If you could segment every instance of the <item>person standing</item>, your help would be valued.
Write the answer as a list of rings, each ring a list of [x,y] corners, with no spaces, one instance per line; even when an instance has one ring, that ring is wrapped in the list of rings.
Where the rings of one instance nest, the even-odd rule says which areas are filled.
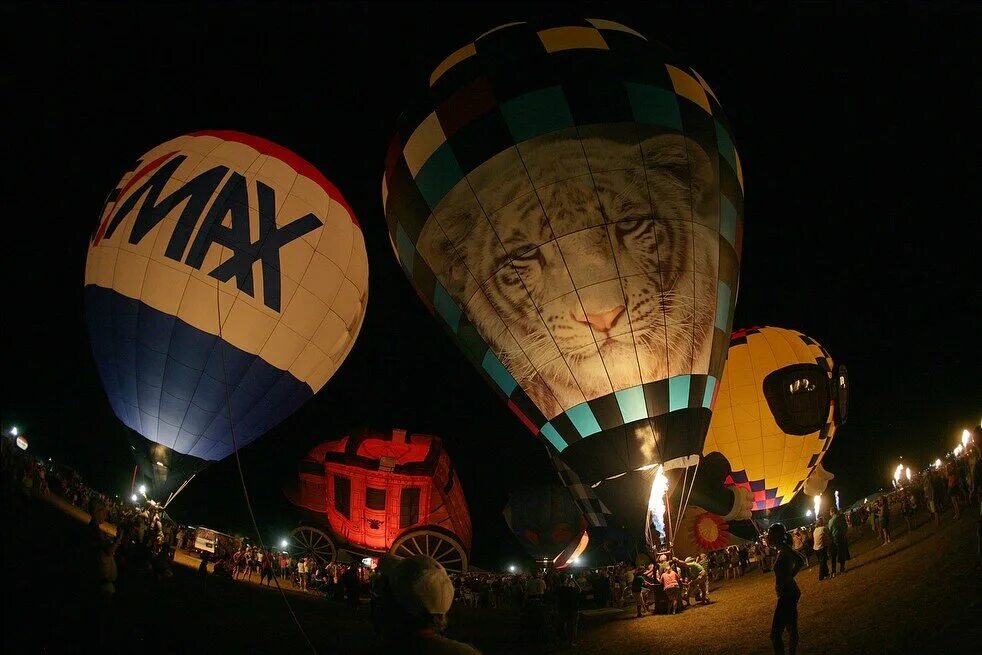
[[[890,510],[889,495],[882,497],[880,524],[883,538],[883,544],[885,545],[891,543],[890,522]]]
[[[639,566],[635,570],[631,585],[631,590],[636,602],[636,610],[637,608],[636,618],[640,618],[646,609],[648,604],[648,588],[651,584],[644,575],[645,569]]]
[[[568,576],[555,591],[558,617],[562,635],[569,647],[577,646],[576,640],[581,596],[581,590],[573,576]]]
[[[818,578],[820,581],[826,579],[829,575],[827,562],[828,558],[827,541],[827,531],[823,517],[819,517],[813,533],[814,549],[818,556],[819,568],[819,574]]]
[[[783,634],[787,630],[789,639],[787,652],[794,655],[799,642],[798,625],[798,603],[800,599],[800,590],[794,578],[801,569],[804,562],[800,555],[796,553],[788,542],[786,530],[782,524],[776,522],[768,530],[768,543],[779,551],[774,565],[777,602],[771,628],[771,638],[775,653],[781,655],[785,653]]]
[[[680,577],[674,567],[674,562],[670,562],[667,566],[658,576],[659,580],[668,599],[669,607],[669,613],[674,615],[681,610],[680,593]]]
[[[703,566],[691,557],[686,557],[684,564],[688,569],[690,580],[688,588],[688,593],[690,597],[694,593],[698,601],[702,604],[709,604],[709,585],[708,574]]]
[[[835,555],[831,560],[831,571],[832,575],[841,574],[845,572],[846,562],[850,557],[848,541],[848,526],[843,514],[833,507],[831,510],[831,516],[828,527],[830,542],[833,546],[832,551]],[[835,572],[838,564],[838,573]]]
[[[933,518],[936,527],[940,527],[940,518],[939,509],[936,504],[934,479],[933,478],[933,473],[929,471],[924,477],[922,487],[926,505]]]

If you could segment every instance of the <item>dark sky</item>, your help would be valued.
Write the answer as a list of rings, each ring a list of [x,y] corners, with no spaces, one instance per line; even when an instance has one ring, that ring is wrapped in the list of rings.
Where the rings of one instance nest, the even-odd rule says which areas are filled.
[[[82,286],[87,242],[106,194],[138,155],[169,138],[199,129],[233,129],[260,135],[297,151],[337,184],[357,213],[367,239],[371,270],[368,314],[358,342],[335,378],[300,411],[241,453],[246,477],[268,536],[282,534],[294,520],[277,490],[309,447],[364,424],[436,433],[444,438],[460,473],[476,526],[475,560],[496,567],[519,552],[499,515],[509,489],[552,476],[543,450],[463,357],[418,300],[390,252],[379,198],[383,159],[398,113],[422,90],[431,70],[445,55],[497,24],[555,12],[555,8],[526,5],[411,5],[298,8],[233,4],[201,7],[82,6],[69,9],[26,5],[3,9],[8,119],[5,155],[3,358],[3,425],[22,425],[37,453],[74,464],[96,487],[124,492],[132,467],[123,426],[116,420],[100,387],[83,320]],[[919,465],[952,448],[962,428],[982,419],[980,248],[982,243],[982,194],[979,189],[980,23],[977,15],[937,12],[908,17],[834,17],[825,10],[834,3],[805,3],[797,15],[680,12],[668,9],[587,5],[581,15],[615,19],[671,46],[709,81],[725,105],[741,154],[746,182],[745,246],[735,326],[774,325],[795,328],[817,339],[851,371],[851,414],[825,458],[846,503],[886,483],[899,455]],[[245,533],[249,526],[231,458],[200,475],[172,507],[177,519]]]

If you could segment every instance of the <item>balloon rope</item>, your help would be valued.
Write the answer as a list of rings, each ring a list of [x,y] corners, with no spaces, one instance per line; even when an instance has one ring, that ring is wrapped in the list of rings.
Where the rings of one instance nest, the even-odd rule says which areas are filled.
[[[234,432],[234,425],[232,409],[231,396],[229,389],[224,341],[222,335],[222,324],[220,306],[220,291],[216,280],[216,304],[218,308],[218,346],[221,352],[223,373],[226,401],[228,410],[229,430],[243,494],[253,527],[261,549],[268,554],[259,529],[247,488]],[[284,602],[298,629],[309,647],[311,652],[317,655],[318,651],[307,634],[278,581],[277,577],[273,575],[273,580]]]
[[[681,527],[682,518],[686,509],[692,493],[696,479],[700,462],[701,460],[697,462],[688,493],[687,495],[683,494],[683,502],[680,509],[677,528]]]

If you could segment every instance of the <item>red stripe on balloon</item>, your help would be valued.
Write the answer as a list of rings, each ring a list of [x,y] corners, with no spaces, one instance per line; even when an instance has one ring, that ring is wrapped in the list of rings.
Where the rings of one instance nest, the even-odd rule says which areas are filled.
[[[508,406],[535,436],[539,433],[539,429],[525,414],[510,398],[507,403]]]
[[[245,144],[262,154],[268,155],[276,158],[291,166],[296,172],[310,179],[319,185],[328,196],[343,206],[347,211],[354,225],[360,226],[353,210],[340,192],[318,169],[291,150],[263,138],[235,131],[225,130],[208,130],[191,133],[190,136],[213,136],[229,141]]]
[[[178,151],[172,151],[154,160],[136,172],[126,185],[122,188],[117,196],[117,202],[125,196],[135,183],[161,165]],[[95,236],[93,242],[94,246],[99,244],[108,226],[112,213],[110,212],[104,219]]]

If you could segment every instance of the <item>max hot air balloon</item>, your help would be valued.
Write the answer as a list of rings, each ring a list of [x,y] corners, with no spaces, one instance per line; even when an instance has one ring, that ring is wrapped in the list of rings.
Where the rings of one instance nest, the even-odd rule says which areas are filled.
[[[503,513],[509,528],[529,555],[538,563],[563,568],[571,564],[589,545],[588,526],[580,507],[574,500],[567,488],[559,484],[528,486],[511,493]]]
[[[86,313],[93,353],[108,397],[116,416],[133,431],[131,441],[140,466],[158,494],[175,488],[208,463],[219,460],[262,435],[296,410],[331,378],[350,350],[362,324],[367,300],[368,268],[363,237],[353,213],[339,192],[318,170],[292,152],[267,140],[236,132],[214,131],[182,135],[143,154],[110,194],[89,245],[85,277]]]
[[[737,289],[742,235],[743,185],[740,161],[717,97],[703,79],[666,49],[624,25],[593,19],[574,23],[515,23],[494,29],[452,53],[431,74],[428,92],[402,116],[387,158],[382,193],[393,250],[417,292],[531,433],[542,437],[633,533],[642,533],[652,487],[659,466],[683,468],[699,459],[725,357]]]
[[[704,447],[703,463],[676,543],[690,543],[693,550],[708,550],[735,542],[731,538],[753,539],[753,529],[734,514],[726,515],[731,499],[719,491],[719,482],[748,501],[748,509],[758,512],[773,509],[790,502],[799,491],[820,496],[833,476],[820,465],[839,425],[845,422],[848,412],[848,373],[844,366],[835,364],[828,352],[814,339],[794,330],[773,327],[758,327],[734,332],[712,419]]]
[[[401,557],[423,554],[434,558],[450,571],[466,572],[472,532],[471,520],[462,488],[451,461],[439,437],[396,429],[386,432],[367,430],[320,444],[309,452],[300,465],[298,488],[286,491],[293,504],[320,515],[313,522],[308,515],[292,533],[289,542],[295,554],[313,557],[324,563],[333,563],[339,557],[339,546],[361,555],[376,556],[386,552]]]

